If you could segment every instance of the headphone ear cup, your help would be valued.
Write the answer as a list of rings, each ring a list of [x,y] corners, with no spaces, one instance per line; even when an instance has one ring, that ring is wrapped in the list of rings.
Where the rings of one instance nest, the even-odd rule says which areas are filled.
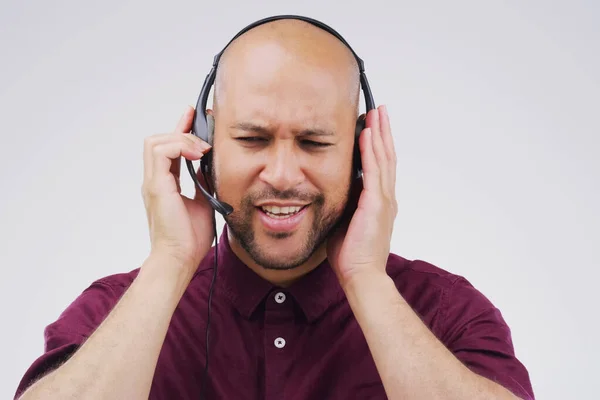
[[[366,119],[364,115],[361,115],[357,120],[355,128],[354,154],[353,157],[353,174],[355,178],[360,178],[362,175],[362,165],[360,151],[359,138],[361,133],[364,129],[366,125]]]
[[[211,174],[212,153],[212,149],[205,153],[200,160],[201,169],[204,174]],[[211,114],[205,113],[206,117],[207,127],[207,136],[206,141],[209,145],[213,146],[214,132],[214,118]]]
[[[215,125],[214,121],[214,117],[210,114],[206,113],[207,129],[207,139],[209,140],[206,142],[212,146],[213,145],[214,129],[214,125]]]

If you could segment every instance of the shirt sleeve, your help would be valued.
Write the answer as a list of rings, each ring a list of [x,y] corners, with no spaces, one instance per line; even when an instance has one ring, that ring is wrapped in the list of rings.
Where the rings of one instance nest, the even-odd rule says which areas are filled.
[[[95,282],[81,293],[60,315],[57,320],[48,325],[44,331],[44,353],[32,363],[23,376],[17,388],[14,399],[17,399],[30,386],[38,380],[65,362],[81,346],[100,324],[112,309],[118,300],[119,294],[106,282],[100,280]]]
[[[465,279],[461,277],[454,282],[445,299],[444,314],[444,336],[443,341],[456,357],[472,371],[501,385],[522,399],[531,400],[535,399],[528,371],[522,363],[516,358],[510,330],[501,313],[484,295],[477,290]]]

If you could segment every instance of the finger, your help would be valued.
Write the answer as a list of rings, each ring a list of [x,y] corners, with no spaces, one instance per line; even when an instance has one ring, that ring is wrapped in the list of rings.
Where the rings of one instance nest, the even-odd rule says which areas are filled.
[[[368,117],[367,124],[371,129],[373,136],[373,148],[375,156],[380,167],[383,167],[386,163],[387,158],[382,139],[380,125],[379,111],[380,110],[376,109],[371,111]]]
[[[177,124],[175,128],[174,134],[185,134],[191,132],[191,126],[193,122],[194,114],[194,108],[188,105],[185,109],[183,114]],[[175,178],[177,182],[178,187],[180,187],[179,181],[180,175],[181,163],[181,157],[178,157],[172,161],[170,171]]]
[[[178,178],[173,176],[170,171],[172,160],[182,157],[191,160],[199,160],[208,149],[207,147],[203,149],[188,142],[182,143],[176,141],[157,145],[153,149],[153,168],[151,186],[156,190],[161,191],[174,189],[176,188],[167,186],[172,182],[176,182]]]
[[[177,158],[172,160],[171,163],[170,170],[169,170],[175,179],[179,187],[180,174],[181,164],[182,164],[181,157],[177,157]]]
[[[143,154],[143,160],[144,168],[143,166],[144,178],[144,184],[150,181],[152,177],[152,149],[154,145],[154,141],[156,141],[158,135],[153,135],[144,139]]]
[[[144,155],[145,161],[145,186],[147,186],[152,190],[164,190],[164,185],[169,184],[172,182],[178,183],[178,177],[171,174],[173,160],[179,160],[182,156],[191,160],[198,160],[206,152],[211,148],[203,141],[195,141],[185,135],[177,135],[169,134],[169,139],[165,140],[164,136],[158,135],[148,140],[146,146]]]
[[[181,157],[191,160],[197,160],[201,158],[205,151],[209,149],[209,145],[199,145],[187,140],[174,140],[174,141],[162,143],[154,146],[152,154],[153,154],[153,177],[159,174],[165,175],[170,172],[172,161]]]
[[[372,131],[370,127],[366,127],[362,132],[359,138],[360,151],[361,155],[361,160],[363,168],[363,185],[366,190],[377,190],[380,185],[379,172],[379,167],[374,153],[372,141]]]
[[[380,122],[381,135],[389,166],[388,171],[388,175],[390,188],[395,195],[396,174],[397,162],[395,149],[387,107],[381,106],[379,110]]]
[[[156,134],[145,138],[144,143],[143,159],[144,161],[144,180],[147,181],[151,180],[153,169],[152,167],[153,163],[153,151],[154,147],[161,144],[179,141],[183,143],[187,142],[202,149],[206,146],[209,146],[205,142],[193,135],[182,135],[184,134],[175,135],[171,132],[166,134]],[[178,160],[179,165],[182,163]],[[177,172],[176,170],[171,172]]]
[[[208,146],[205,142],[193,135],[182,133],[175,132],[169,135],[170,136],[164,143],[174,140],[179,140],[185,143],[190,143],[194,146],[203,149]],[[182,161],[180,156],[172,160],[170,170],[171,174],[179,181]],[[175,137],[172,135],[179,135]]]
[[[190,134],[181,134],[180,138],[189,143],[196,148],[200,148],[203,154],[204,154],[211,149],[211,146],[206,142],[194,135]],[[172,166],[171,171],[178,179],[180,175],[181,157],[178,157],[176,165]],[[175,163],[175,160],[172,161]]]
[[[385,149],[387,158],[394,163],[396,162],[396,155],[389,116],[386,106],[382,106],[378,109],[379,115],[381,134]]]
[[[379,114],[378,108],[370,112],[367,123],[371,127],[373,152],[378,165],[379,177],[381,183],[381,187],[389,196],[387,184],[389,172],[388,171],[388,165],[387,158],[381,134]]]
[[[188,105],[184,111],[182,115],[175,128],[175,133],[190,133],[195,111],[194,108]]]

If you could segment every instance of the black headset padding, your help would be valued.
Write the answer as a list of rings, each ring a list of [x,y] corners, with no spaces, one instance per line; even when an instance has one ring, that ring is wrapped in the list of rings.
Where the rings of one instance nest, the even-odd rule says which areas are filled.
[[[219,61],[223,53],[232,42],[243,34],[257,26],[274,21],[284,19],[296,19],[309,23],[322,29],[336,37],[347,46],[354,56],[359,68],[361,88],[363,92],[367,112],[375,108],[373,96],[365,73],[363,60],[358,56],[344,38],[335,30],[322,22],[308,17],[297,15],[276,15],[259,20],[247,26],[236,34],[223,49],[214,58],[212,68],[206,76],[197,101],[192,126],[192,133],[201,139],[212,145],[214,122],[211,117],[207,117],[206,109],[210,91],[214,83]],[[358,142],[358,138],[365,125],[365,119],[360,117],[356,122],[353,164],[353,174],[358,178],[362,173],[362,167],[360,159],[360,152]],[[206,196],[210,196],[209,200],[215,210],[227,216],[233,209],[228,205],[213,198],[201,186],[197,180],[192,161],[186,160],[188,169],[194,181]],[[200,160],[201,172],[205,174],[209,173],[212,160],[212,151],[208,151]]]

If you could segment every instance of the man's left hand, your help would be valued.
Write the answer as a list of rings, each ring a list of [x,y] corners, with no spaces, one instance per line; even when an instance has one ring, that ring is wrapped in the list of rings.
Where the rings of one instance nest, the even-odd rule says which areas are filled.
[[[388,114],[384,105],[367,113],[365,129],[361,133],[359,141],[363,171],[362,181],[359,185],[358,203],[349,223],[342,224],[329,240],[327,250],[329,262],[343,286],[359,275],[375,273],[379,274],[384,273],[390,249],[390,244],[395,218],[397,214],[397,204],[395,192],[396,170],[397,162]],[[352,196],[349,201],[353,201]]]

